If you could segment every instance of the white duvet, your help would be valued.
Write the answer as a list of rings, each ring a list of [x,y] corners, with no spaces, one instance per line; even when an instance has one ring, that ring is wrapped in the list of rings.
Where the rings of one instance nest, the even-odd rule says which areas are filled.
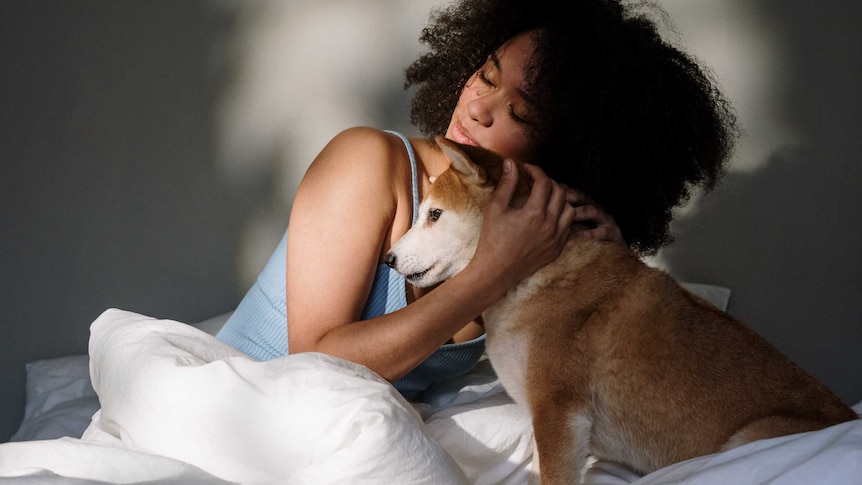
[[[109,309],[91,325],[90,352],[91,379],[102,406],[81,439],[63,439],[0,444],[0,483],[92,484],[96,483],[245,484],[527,484],[532,459],[531,428],[525,414],[510,401],[484,362],[475,372],[438,390],[432,405],[416,410],[393,387],[367,368],[320,354],[300,354],[265,362],[254,361],[207,334],[185,324]],[[597,463],[587,476],[590,484],[664,484],[862,484],[862,420],[814,432],[757,442],[723,453],[687,461],[640,478],[610,464]]]

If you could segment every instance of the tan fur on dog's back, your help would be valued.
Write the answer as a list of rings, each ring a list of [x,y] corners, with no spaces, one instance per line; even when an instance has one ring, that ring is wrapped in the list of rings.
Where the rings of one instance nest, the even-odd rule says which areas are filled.
[[[490,360],[512,398],[529,409],[533,420],[542,484],[576,482],[589,454],[626,465],[643,474],[692,457],[713,453],[754,440],[819,429],[859,417],[850,407],[745,325],[680,286],[667,274],[644,263],[625,244],[574,236],[557,259],[514,287],[505,297],[483,313]],[[427,198],[481,227],[481,209],[499,179],[499,157],[440,138],[438,143],[457,160],[462,153],[482,161],[475,175],[455,173],[456,163],[444,174],[449,180],[432,186]],[[528,176],[521,173],[521,194],[529,190]],[[393,252],[430,249],[404,248],[394,245]]]

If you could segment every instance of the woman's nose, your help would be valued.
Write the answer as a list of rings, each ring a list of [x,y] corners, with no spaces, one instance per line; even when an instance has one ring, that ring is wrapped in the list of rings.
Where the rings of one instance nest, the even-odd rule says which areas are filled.
[[[477,97],[469,102],[467,106],[467,111],[470,118],[483,126],[489,126],[492,124],[493,120],[492,95],[486,94],[486,95]]]

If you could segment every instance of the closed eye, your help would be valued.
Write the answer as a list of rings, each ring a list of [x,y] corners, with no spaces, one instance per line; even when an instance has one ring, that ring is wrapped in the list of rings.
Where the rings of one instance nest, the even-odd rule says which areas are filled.
[[[509,115],[512,120],[518,123],[523,124],[530,124],[530,122],[516,112],[514,106],[510,105],[509,106]]]
[[[512,104],[508,104],[508,114],[511,119],[517,123],[527,125],[531,124],[529,120],[525,117],[516,112],[515,108]],[[496,85],[488,78],[484,69],[480,69],[476,74],[477,78],[483,83],[488,86],[492,88],[496,88]]]
[[[491,87],[495,87],[494,83],[491,82],[486,75],[486,74],[483,68],[477,72],[477,76],[480,81],[485,84]]]
[[[428,221],[431,222],[436,222],[439,218],[442,213],[442,210],[437,208],[433,208],[429,210],[428,215]]]

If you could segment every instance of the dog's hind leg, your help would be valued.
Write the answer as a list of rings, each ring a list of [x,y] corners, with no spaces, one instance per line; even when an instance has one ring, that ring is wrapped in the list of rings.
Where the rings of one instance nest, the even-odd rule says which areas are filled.
[[[533,405],[533,423],[537,455],[540,461],[539,472],[542,485],[571,484],[581,483],[589,455],[589,444],[592,421],[586,414],[573,412],[558,403],[550,403]]]

